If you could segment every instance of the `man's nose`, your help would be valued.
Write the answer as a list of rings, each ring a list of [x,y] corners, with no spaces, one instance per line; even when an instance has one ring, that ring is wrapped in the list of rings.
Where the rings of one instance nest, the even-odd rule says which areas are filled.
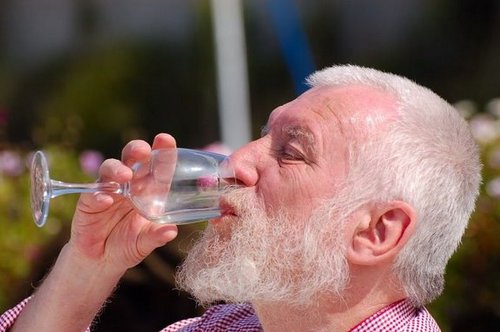
[[[256,142],[251,142],[236,151],[230,155],[230,163],[234,171],[237,184],[244,185],[242,186],[249,187],[254,186],[258,182],[259,174],[257,166],[259,161],[261,157],[257,148],[256,150],[253,145]]]

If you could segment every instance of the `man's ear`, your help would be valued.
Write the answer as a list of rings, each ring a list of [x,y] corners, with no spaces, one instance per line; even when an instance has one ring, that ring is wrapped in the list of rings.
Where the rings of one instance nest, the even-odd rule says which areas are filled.
[[[392,201],[390,202],[365,206],[356,212],[350,221],[355,223],[352,228],[351,240],[348,247],[347,255],[348,259],[352,264],[363,265],[373,265],[392,260],[400,251],[407,242],[414,231],[417,221],[414,209],[407,203],[400,201]]]

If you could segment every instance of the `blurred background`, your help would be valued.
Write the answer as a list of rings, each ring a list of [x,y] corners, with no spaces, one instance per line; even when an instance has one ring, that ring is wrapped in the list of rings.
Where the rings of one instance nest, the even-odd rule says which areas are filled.
[[[33,151],[42,148],[48,152],[53,177],[65,181],[94,181],[99,162],[108,157],[118,157],[124,143],[135,138],[151,140],[157,132],[168,132],[176,136],[179,146],[228,151],[259,135],[272,109],[305,91],[304,77],[313,71],[334,64],[348,63],[372,67],[406,76],[430,88],[455,105],[469,121],[482,150],[484,167],[484,182],[477,208],[460,249],[448,265],[446,291],[429,309],[445,331],[491,331],[500,329],[500,101],[500,0],[316,0],[212,0],[1,0],[0,5],[0,308],[2,312],[30,294],[47,272],[69,233],[69,223],[77,197],[62,197],[53,201],[47,226],[39,230],[32,222],[29,206],[29,178],[27,166]],[[177,240],[156,251],[141,264],[127,273],[109,305],[100,317],[98,331],[156,331],[174,321],[199,314],[202,310],[185,294],[174,289],[172,273],[202,226],[183,226]]]

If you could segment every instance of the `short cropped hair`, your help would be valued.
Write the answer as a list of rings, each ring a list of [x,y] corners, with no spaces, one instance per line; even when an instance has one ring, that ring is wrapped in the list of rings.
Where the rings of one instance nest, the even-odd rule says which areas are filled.
[[[447,262],[459,245],[478,197],[481,180],[481,166],[478,147],[471,134],[468,124],[451,105],[430,90],[406,78],[373,69],[350,65],[328,67],[311,75],[307,81],[311,87],[362,85],[386,92],[396,100],[398,117],[384,135],[366,144],[353,142],[350,151],[348,182],[355,192],[357,206],[368,203],[395,200],[405,201],[415,209],[417,216],[415,233],[397,257],[393,268],[410,300],[417,306],[426,304],[441,294],[444,286],[444,273]]]

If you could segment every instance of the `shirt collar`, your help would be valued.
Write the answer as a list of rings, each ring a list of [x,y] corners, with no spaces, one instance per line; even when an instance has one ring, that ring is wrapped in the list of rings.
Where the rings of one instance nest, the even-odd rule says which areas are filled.
[[[356,325],[349,332],[358,332],[393,331],[397,331],[404,327],[417,313],[418,309],[411,304],[407,299],[405,299],[393,303],[383,308]]]

